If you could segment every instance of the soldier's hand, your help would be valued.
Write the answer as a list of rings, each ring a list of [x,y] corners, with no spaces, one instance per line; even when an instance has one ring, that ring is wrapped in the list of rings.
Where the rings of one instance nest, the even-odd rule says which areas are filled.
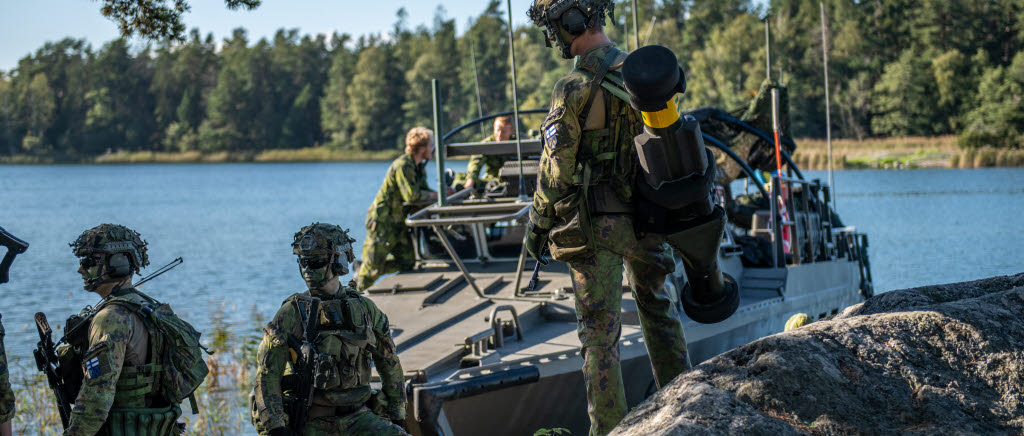
[[[474,179],[470,178],[464,183],[464,188],[471,188],[473,187],[475,183]]]
[[[525,245],[527,252],[535,259],[543,265],[547,265],[548,262],[542,257],[544,247],[547,246],[549,229],[544,229],[537,226],[531,221],[528,225]]]

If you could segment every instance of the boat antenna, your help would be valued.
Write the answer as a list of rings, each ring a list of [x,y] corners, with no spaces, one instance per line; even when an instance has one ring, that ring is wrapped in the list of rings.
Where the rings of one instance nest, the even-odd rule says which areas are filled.
[[[483,119],[482,110],[482,106],[477,65],[475,57],[475,46],[474,39],[470,33],[469,38],[471,46],[471,57],[473,65],[476,97],[478,110],[478,117]],[[485,134],[483,122],[480,124],[481,134]]]
[[[648,27],[647,34],[644,40],[643,46],[647,45],[651,36],[653,32],[653,28],[655,24],[657,17],[658,16],[652,16],[651,21]]]
[[[828,158],[828,182],[831,193],[832,206],[834,211],[837,211],[836,202],[836,195],[833,176],[833,160],[831,130],[830,103],[828,68],[828,48],[826,26],[825,9],[822,1],[820,2],[821,18],[822,42],[824,73],[824,78],[826,117],[827,150]]]
[[[440,81],[437,79],[432,79],[431,83],[433,104],[433,119],[434,133],[433,138],[435,149],[437,165],[438,182],[437,201],[437,206],[443,206],[447,205],[447,187],[445,181],[445,161],[446,151],[444,142],[442,140],[442,99]]]
[[[765,26],[766,48],[766,75],[768,80],[771,80],[770,70],[771,70],[770,42],[770,16],[765,16]]]
[[[634,50],[640,49],[639,36],[638,17],[638,13],[637,0],[632,0],[632,17],[634,32]]]
[[[519,120],[517,90],[516,67],[515,58],[512,15],[511,0],[507,0],[508,14],[508,34],[510,50],[512,81],[513,110],[517,157],[519,166],[519,201],[526,202],[529,200],[526,194],[521,139]]]

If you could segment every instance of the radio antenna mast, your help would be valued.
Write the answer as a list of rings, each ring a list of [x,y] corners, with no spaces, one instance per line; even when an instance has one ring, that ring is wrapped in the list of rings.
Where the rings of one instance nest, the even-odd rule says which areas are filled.
[[[511,0],[507,0],[508,14],[508,36],[509,40],[512,80],[513,111],[516,142],[517,159],[519,166],[519,201],[524,202],[530,201],[526,195],[525,180],[523,165],[523,160],[519,120],[515,57],[513,28]]]
[[[820,2],[821,18],[822,41],[824,72],[824,77],[826,116],[827,150],[828,158],[828,181],[831,192],[832,205],[833,210],[837,212],[836,197],[833,175],[833,160],[831,131],[830,100],[828,70],[828,48],[826,26],[825,11],[823,2]]]
[[[482,112],[482,106],[477,65],[475,57],[475,44],[472,35],[468,35],[470,40],[471,48],[471,57],[473,65],[474,72],[475,88],[477,103],[478,111],[478,117],[481,118],[483,117]],[[484,134],[484,127],[482,123],[480,124],[481,134]]]

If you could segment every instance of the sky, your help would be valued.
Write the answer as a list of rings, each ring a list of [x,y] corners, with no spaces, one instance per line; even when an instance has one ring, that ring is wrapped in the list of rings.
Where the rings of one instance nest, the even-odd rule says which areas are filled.
[[[240,27],[247,28],[250,41],[255,41],[263,37],[270,39],[279,28],[298,28],[300,35],[321,33],[329,35],[335,31],[355,36],[374,33],[387,33],[396,21],[396,11],[403,6],[408,12],[407,27],[414,28],[421,24],[431,26],[435,10],[440,6],[446,9],[446,18],[455,18],[458,32],[462,32],[470,18],[478,16],[487,5],[488,0],[264,0],[259,8],[253,11],[230,11],[225,6],[223,0],[188,0],[193,10],[182,17],[188,30],[197,26],[204,36],[211,31],[218,41],[228,37],[233,29]],[[85,38],[96,51],[106,42],[119,37],[116,23],[100,15],[101,2],[96,0],[0,0],[0,70],[8,71],[16,67],[18,59],[36,51],[47,41],[57,41],[65,37]],[[513,23],[517,26],[527,22],[525,12],[532,0],[512,0]],[[136,46],[144,43],[134,40]]]

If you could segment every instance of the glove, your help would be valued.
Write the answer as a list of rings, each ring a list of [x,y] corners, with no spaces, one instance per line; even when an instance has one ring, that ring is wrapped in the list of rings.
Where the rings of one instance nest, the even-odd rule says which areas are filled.
[[[269,436],[293,436],[292,432],[286,427],[277,427],[270,430]]]
[[[527,232],[525,246],[528,253],[535,259],[543,265],[547,265],[549,263],[542,258],[543,250],[546,246],[548,241],[548,234],[551,229],[544,229],[537,226],[531,221],[530,221],[527,227]]]

